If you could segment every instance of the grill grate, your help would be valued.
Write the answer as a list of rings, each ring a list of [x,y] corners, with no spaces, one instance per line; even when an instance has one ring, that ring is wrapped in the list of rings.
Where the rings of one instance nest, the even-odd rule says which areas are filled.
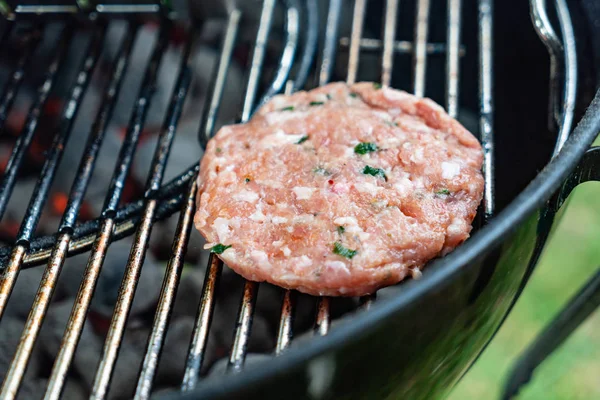
[[[92,249],[48,382],[44,399],[58,399],[63,391],[88,312],[99,275],[110,243],[135,232],[134,241],[96,373],[91,396],[106,399],[154,223],[180,210],[179,221],[135,392],[135,399],[145,399],[150,396],[181,276],[195,208],[197,165],[193,166],[171,182],[162,184],[168,159],[191,81],[190,59],[197,32],[192,28],[185,43],[176,81],[152,161],[143,200],[120,207],[125,185],[153,98],[158,73],[173,25],[168,19],[162,19],[159,36],[152,51],[116,163],[101,215],[97,220],[76,224],[88,186],[131,59],[139,24],[131,19],[112,65],[110,80],[107,84],[69,194],[66,208],[55,237],[34,237],[78,110],[100,56],[107,31],[107,20],[94,17],[91,41],[70,91],[61,119],[13,247],[0,250],[4,268],[0,280],[0,319],[4,312],[20,270],[34,265],[47,264],[17,349],[0,390],[0,397],[10,399],[17,395],[65,260],[69,256]],[[413,93],[421,96],[425,94],[428,55],[445,55],[446,107],[451,116],[456,117],[459,109],[459,66],[464,50],[460,45],[462,0],[447,0],[447,43],[428,42],[430,0],[416,0],[414,43],[395,40],[400,0],[387,0],[383,17],[383,40],[363,38],[363,25],[368,5],[366,0],[355,0],[350,37],[339,37],[342,8],[342,0],[330,0],[323,43],[315,73],[319,85],[327,84],[332,77],[338,48],[348,49],[347,83],[357,80],[361,53],[381,52],[381,84],[391,85],[395,54],[412,54]],[[285,0],[285,44],[274,77],[263,98],[256,102],[277,2],[273,0],[264,0],[253,49],[241,117],[242,123],[249,119],[256,106],[283,88],[289,93],[302,87],[309,76],[318,38],[317,0]],[[0,185],[0,218],[5,212],[19,173],[62,65],[66,62],[68,49],[77,29],[77,22],[68,19],[26,118],[24,126],[15,144]],[[492,0],[479,0],[479,27],[480,137],[484,150],[485,188],[483,210],[484,220],[491,218],[494,212],[492,57]],[[558,150],[566,138],[572,122],[576,71],[573,34],[564,0],[556,0],[564,46],[549,26],[542,2],[532,0],[532,14],[537,27],[553,52],[553,76],[558,82],[564,70],[563,108],[553,114],[560,129]],[[181,391],[191,390],[198,382],[204,359],[223,263],[211,253],[181,385]],[[198,138],[203,146],[214,132],[228,72],[240,28],[242,11],[234,10],[229,13],[218,62],[209,89],[210,97],[203,111]],[[244,364],[260,284],[246,281],[244,287],[227,368],[231,372],[240,372]],[[42,25],[33,25],[23,40],[25,48],[10,75],[0,99],[0,126],[2,130],[40,38]],[[292,341],[297,294],[288,290],[283,297],[275,354],[282,354]],[[318,299],[314,333],[325,336],[331,327],[330,298]],[[307,12],[303,51],[299,61],[295,62],[301,32],[300,15],[301,2]],[[360,299],[364,309],[374,306],[376,295]],[[3,46],[17,24],[12,23],[2,41]],[[293,80],[289,75],[295,64],[299,65]]]

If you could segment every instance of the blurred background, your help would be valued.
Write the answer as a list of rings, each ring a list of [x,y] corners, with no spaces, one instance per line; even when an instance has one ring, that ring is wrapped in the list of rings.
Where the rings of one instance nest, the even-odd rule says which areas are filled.
[[[600,265],[600,185],[594,182],[583,185],[572,194],[571,201],[535,272],[522,296],[495,338],[469,372],[454,390],[449,400],[482,399],[497,399],[513,364],[519,355],[554,317],[565,304],[592,275]],[[596,311],[536,372],[530,384],[520,393],[519,400],[581,400],[600,399],[600,309]],[[595,145],[600,145],[600,140],[596,140]]]

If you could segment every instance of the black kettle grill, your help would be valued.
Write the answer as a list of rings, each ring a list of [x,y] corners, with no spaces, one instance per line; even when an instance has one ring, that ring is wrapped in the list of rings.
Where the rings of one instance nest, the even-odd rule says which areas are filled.
[[[82,392],[91,398],[296,398],[300,399],[385,398],[428,399],[445,397],[494,336],[527,283],[564,202],[579,183],[600,178],[600,150],[589,147],[600,130],[600,95],[595,94],[600,70],[600,6],[594,1],[382,0],[153,1],[0,1],[2,15],[3,87],[0,97],[0,134],[6,138],[16,129],[0,182],[0,218],[4,216],[21,191],[20,180],[34,176],[33,187],[23,204],[23,213],[13,230],[1,228],[0,318],[7,325],[11,299],[18,295],[19,278],[31,268],[44,272],[11,354],[1,354],[1,399],[44,395],[45,399],[69,398],[68,383],[90,372],[89,384]],[[219,289],[231,275],[217,257],[208,257],[202,290],[183,300],[197,313],[186,341],[188,347],[170,381],[159,378],[179,284],[185,277],[186,253],[201,248],[192,226],[198,151],[189,157],[172,148],[188,115],[196,122],[194,140],[202,146],[223,122],[219,116],[232,111],[241,122],[273,94],[318,86],[334,80],[371,80],[433,98],[479,137],[484,149],[485,195],[472,237],[450,255],[432,262],[421,276],[362,299],[312,298],[247,281],[233,291]],[[150,322],[127,390],[111,391],[127,331],[132,329],[132,317],[152,247],[152,229],[178,212],[178,225],[168,240],[162,288],[145,315]],[[515,395],[534,369],[599,303],[600,278],[598,273],[523,357],[506,387],[505,398]],[[101,278],[111,248],[133,235],[130,252],[122,264],[122,273],[108,289],[114,296],[96,360],[82,368],[78,361],[87,328],[100,329],[94,303],[102,290]],[[52,310],[62,299],[56,288],[75,273],[64,266],[77,254],[85,260],[55,346],[45,357],[47,368],[30,366]],[[260,290],[275,290],[277,317],[267,320],[275,340],[260,359],[247,359],[261,306]],[[221,374],[208,371],[218,357],[210,351],[220,297],[234,295],[238,314],[227,336]],[[194,86],[198,43],[216,50],[215,62],[199,69],[211,73],[206,87]],[[97,169],[109,167],[97,207],[89,206],[88,191],[99,179]],[[145,180],[132,177],[145,143],[152,143]],[[311,305],[312,330],[295,319],[305,300]],[[172,77],[162,111],[151,108],[165,89],[161,67]],[[72,166],[68,143],[86,137]],[[245,86],[237,87],[230,77],[236,64],[243,73]],[[124,113],[129,117],[119,136],[110,125]],[[173,163],[188,163],[165,184],[165,174]],[[116,149],[102,158],[102,147],[117,136]],[[155,116],[162,121],[149,142],[148,126]],[[43,382],[36,390],[24,389],[33,378]],[[135,55],[140,46],[148,50],[143,62]],[[49,217],[55,204],[62,204],[58,218]],[[152,46],[141,34],[151,26]],[[12,122],[20,108],[25,109],[21,123]],[[203,104],[196,103],[195,90],[205,93]],[[232,101],[227,92],[240,93],[239,102]],[[109,34],[116,23],[121,26],[118,36]],[[96,92],[96,103],[85,105]],[[170,63],[173,48],[178,61]],[[55,191],[66,184],[65,194]]]

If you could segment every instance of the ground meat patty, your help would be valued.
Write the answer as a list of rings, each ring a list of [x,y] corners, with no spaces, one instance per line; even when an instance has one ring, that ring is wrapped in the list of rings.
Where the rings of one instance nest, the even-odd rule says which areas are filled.
[[[209,143],[201,163],[195,225],[208,241],[207,248],[212,248],[227,265],[249,280],[263,281],[315,295],[346,296],[364,295],[398,282],[411,273],[416,274],[429,259],[448,253],[467,238],[483,192],[482,150],[477,140],[459,123],[432,101],[370,83],[353,84],[333,83],[311,91],[276,97],[262,107],[248,123],[223,127]]]

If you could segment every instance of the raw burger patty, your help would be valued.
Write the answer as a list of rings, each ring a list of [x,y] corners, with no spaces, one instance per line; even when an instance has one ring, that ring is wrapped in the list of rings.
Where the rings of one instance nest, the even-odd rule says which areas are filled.
[[[263,281],[315,295],[354,296],[372,293],[381,287],[397,283],[408,275],[418,275],[426,262],[453,249],[467,238],[483,192],[482,151],[477,139],[433,101],[370,83],[353,84],[333,83],[311,91],[276,97],[262,107],[248,123],[223,127],[209,143],[201,163],[195,225],[208,241],[206,248],[212,248],[227,265],[249,280]]]

